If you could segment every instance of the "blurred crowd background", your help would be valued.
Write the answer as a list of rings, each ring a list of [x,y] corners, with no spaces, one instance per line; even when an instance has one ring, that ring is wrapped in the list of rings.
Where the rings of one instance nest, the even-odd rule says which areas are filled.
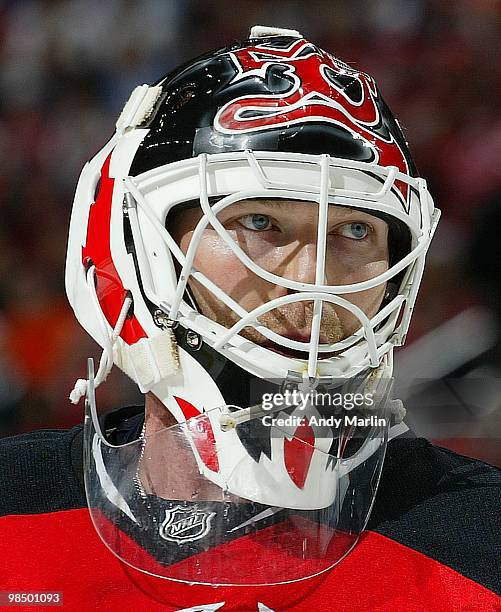
[[[116,117],[134,86],[155,80],[180,63],[210,49],[246,36],[251,25],[258,24],[295,28],[352,65],[372,73],[405,131],[421,174],[426,177],[444,217],[433,247],[408,346],[397,357],[400,392],[417,408],[434,396],[433,412],[440,403],[461,404],[461,423],[426,429],[428,417],[421,419],[422,432],[450,447],[501,464],[499,398],[495,384],[501,364],[498,329],[501,318],[501,240],[499,234],[501,195],[501,6],[500,0],[251,0],[67,0],[5,1],[0,2],[0,207],[0,435],[6,435],[34,429],[71,426],[82,420],[82,406],[74,407],[66,399],[75,379],[85,375],[85,357],[99,353],[74,320],[64,295],[64,265],[67,229],[75,184],[82,165],[111,135]],[[99,392],[99,405],[104,409],[140,400],[131,385],[114,373]],[[453,385],[453,399],[444,400],[436,385],[450,376],[484,381],[474,389],[487,395],[466,401]],[[416,386],[414,377],[437,380]]]

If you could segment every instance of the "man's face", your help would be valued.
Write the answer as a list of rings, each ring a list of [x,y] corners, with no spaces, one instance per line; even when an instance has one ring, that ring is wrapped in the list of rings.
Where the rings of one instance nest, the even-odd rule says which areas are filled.
[[[287,279],[307,283],[315,283],[317,240],[318,205],[310,201],[270,200],[241,200],[218,213],[218,218],[233,239],[254,262],[266,270]],[[389,260],[387,223],[367,213],[345,207],[330,205],[328,209],[327,237],[324,284],[339,285],[356,283],[373,278],[387,270]],[[295,292],[265,280],[255,274],[242,263],[215,230],[210,225],[204,230],[193,265],[245,309],[249,311],[271,300]],[[281,306],[260,316],[259,321],[274,332],[299,341],[309,341],[313,310],[313,301],[302,301]],[[360,327],[360,322],[352,313],[337,305],[323,302],[320,343],[333,343],[344,339]],[[188,283],[202,313],[229,329],[240,317],[192,277]],[[169,222],[169,230],[185,254],[188,248],[194,230],[203,213],[198,207],[175,214]],[[374,288],[341,296],[360,307],[370,318],[379,310],[385,291],[385,283]],[[294,353],[283,347],[276,346],[253,328],[247,327],[240,334],[257,343],[287,354]]]

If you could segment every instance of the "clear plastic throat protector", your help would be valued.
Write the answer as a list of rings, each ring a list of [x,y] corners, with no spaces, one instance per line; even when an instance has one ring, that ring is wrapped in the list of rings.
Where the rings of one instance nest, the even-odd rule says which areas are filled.
[[[218,434],[233,436],[244,426],[247,439],[263,435],[263,414],[253,407],[243,420],[223,420],[206,413],[120,446],[113,445],[104,436],[97,415],[94,391],[94,363],[90,359],[84,431],[84,467],[86,492],[92,521],[103,542],[121,561],[136,569],[158,577],[191,584],[251,586],[287,583],[315,576],[332,568],[351,550],[365,527],[374,501],[384,458],[390,422],[389,405],[392,379],[380,379],[373,384],[371,409],[341,410],[330,408],[320,410],[314,401],[303,407],[300,421],[287,421],[298,409],[293,406],[279,410],[267,410],[268,421],[277,417],[266,434],[270,437],[269,452],[257,458],[236,453],[235,465],[218,466],[218,451],[214,428],[220,427]],[[262,486],[274,489],[276,504],[263,504],[252,499],[260,492],[246,491],[241,481],[250,470],[262,470]],[[218,468],[224,475],[225,487],[220,487],[210,480],[204,471]]]

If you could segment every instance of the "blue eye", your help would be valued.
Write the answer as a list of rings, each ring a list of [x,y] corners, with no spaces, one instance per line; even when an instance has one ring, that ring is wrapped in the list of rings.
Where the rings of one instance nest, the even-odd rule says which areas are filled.
[[[242,217],[239,221],[242,225],[248,229],[255,231],[263,231],[271,228],[272,224],[269,216],[262,214],[250,214]]]
[[[356,240],[361,240],[366,238],[370,230],[368,224],[361,222],[354,222],[342,226],[340,233],[344,236]]]

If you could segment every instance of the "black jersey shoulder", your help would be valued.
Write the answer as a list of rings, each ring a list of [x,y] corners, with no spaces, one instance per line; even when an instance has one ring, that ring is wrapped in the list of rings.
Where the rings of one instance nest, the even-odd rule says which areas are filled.
[[[0,516],[11,514],[33,514],[87,507],[83,478],[83,426],[79,425],[69,430],[42,430],[0,439]],[[103,429],[114,444],[123,444],[137,438],[140,434],[144,416],[144,406],[127,406],[107,413],[102,420]]]
[[[82,479],[82,472],[74,469],[75,460],[82,454],[82,425],[66,430],[43,430],[6,438],[0,439],[0,515],[17,514],[32,514],[86,507],[86,502]]]
[[[439,561],[471,579],[496,592],[501,593],[501,499],[501,470],[495,467],[472,458],[465,457],[446,449],[435,446],[425,439],[418,438],[413,440],[395,439],[389,445],[380,485],[368,528]]]

